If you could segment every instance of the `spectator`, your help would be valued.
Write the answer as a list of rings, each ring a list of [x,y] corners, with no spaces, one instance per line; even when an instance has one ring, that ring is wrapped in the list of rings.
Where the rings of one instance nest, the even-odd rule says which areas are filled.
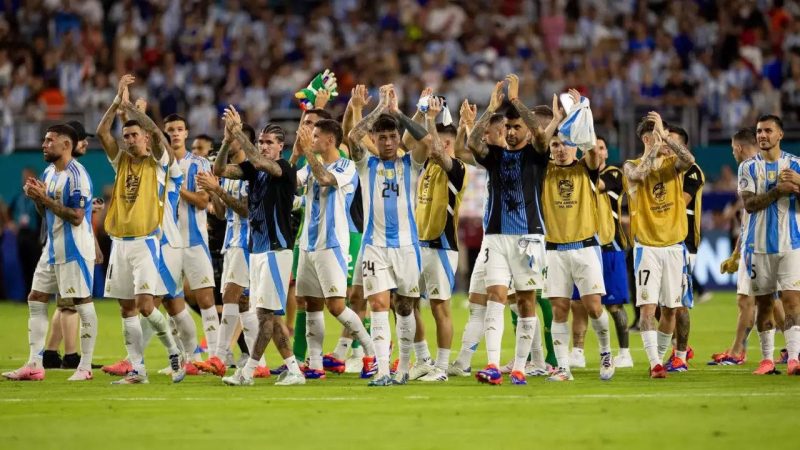
[[[730,86],[728,90],[727,102],[723,105],[721,113],[721,123],[723,128],[727,134],[731,134],[743,126],[745,126],[745,120],[750,116],[751,106],[742,96],[741,92],[737,86]]]
[[[42,250],[42,243],[40,237],[42,222],[34,202],[24,194],[20,188],[19,192],[10,202],[10,213],[16,233],[20,263],[25,288],[25,292],[30,292],[34,272]],[[36,174],[32,168],[25,168],[22,173],[21,187],[23,186],[28,178],[37,178]]]

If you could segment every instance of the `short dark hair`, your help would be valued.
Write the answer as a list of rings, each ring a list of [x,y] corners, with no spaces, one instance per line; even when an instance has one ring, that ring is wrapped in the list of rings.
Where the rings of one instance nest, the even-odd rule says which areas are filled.
[[[505,116],[504,115],[499,113],[495,113],[490,117],[489,122],[490,125],[495,125],[505,120]]]
[[[76,132],[73,128],[68,125],[62,124],[57,125],[53,125],[47,128],[45,132],[51,132],[56,134],[60,136],[65,136],[71,140],[71,146],[70,150],[74,150],[76,146],[78,141],[78,137]]]
[[[242,130],[248,138],[248,139],[251,143],[255,143],[256,141],[256,134],[255,130],[251,125],[244,123],[242,125]]]
[[[309,114],[314,114],[318,116],[322,119],[332,119],[332,115],[327,111],[323,109],[319,108],[316,108],[308,110],[304,113]]]
[[[172,113],[165,117],[164,122],[166,128],[166,124],[172,122],[179,121],[183,122],[186,129],[188,130],[188,124],[185,118],[182,116],[175,113]]]
[[[455,126],[451,124],[449,125],[445,125],[441,123],[440,123],[436,125],[436,129],[438,134],[448,134],[454,136],[458,135],[457,134],[457,130]]]
[[[261,130],[261,134],[274,134],[280,143],[285,143],[285,132],[282,127],[274,123],[270,122],[265,125]]]
[[[641,120],[637,126],[636,131],[637,137],[641,139],[644,134],[647,133],[653,132],[655,127],[655,123],[646,117]]]
[[[596,134],[596,140],[598,141],[602,140],[607,146],[608,142],[608,141],[605,136],[600,134]]]
[[[753,146],[757,146],[757,141],[756,134],[752,128],[742,128],[734,134],[732,138],[734,142],[745,145]]]
[[[758,117],[757,123],[769,121],[771,121],[778,125],[781,130],[783,130],[784,129],[782,119],[776,115],[770,114],[765,114]]]
[[[387,114],[380,114],[378,118],[373,125],[371,130],[373,133],[393,131],[400,131],[400,126],[398,120],[391,115]]]
[[[206,134],[200,134],[195,137],[195,139],[203,140],[208,142],[212,144],[213,146],[214,141],[212,137]]]
[[[141,125],[137,120],[131,119],[124,122],[123,127],[124,128],[136,126],[137,126],[141,128],[143,127]]]
[[[683,142],[681,143],[685,146],[688,146],[689,142],[689,136],[687,131],[683,128],[677,125],[667,125],[666,130],[670,133],[674,133],[678,134]]]
[[[538,105],[534,107],[531,111],[537,115],[540,116],[546,117],[552,119],[554,115],[553,111],[552,111],[551,107],[550,107],[546,105]]]
[[[341,145],[343,138],[343,131],[341,125],[337,121],[330,119],[321,119],[315,123],[314,127],[319,129],[323,132],[334,136],[336,148]]]
[[[521,118],[520,114],[519,113],[515,107],[511,106],[512,107],[508,107],[505,111],[504,116],[507,120],[515,120]]]

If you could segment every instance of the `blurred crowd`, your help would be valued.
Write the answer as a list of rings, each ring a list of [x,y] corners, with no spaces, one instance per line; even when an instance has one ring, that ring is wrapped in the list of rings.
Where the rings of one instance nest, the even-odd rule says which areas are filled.
[[[91,129],[113,98],[115,81],[122,72],[135,72],[142,82],[134,95],[149,98],[156,118],[178,111],[187,115],[192,129],[214,135],[220,133],[219,113],[225,104],[238,105],[251,123],[263,123],[272,111],[295,107],[294,93],[325,67],[334,71],[339,81],[338,109],[342,110],[355,81],[371,86],[394,82],[408,107],[414,104],[423,85],[432,87],[455,106],[465,97],[480,105],[486,104],[494,81],[513,71],[521,76],[521,95],[527,103],[544,103],[552,94],[574,86],[591,98],[599,127],[613,128],[632,104],[651,105],[662,108],[699,107],[703,118],[724,130],[733,130],[760,113],[780,113],[795,119],[800,111],[800,26],[800,4],[791,0],[393,0],[377,2],[361,0],[304,1],[254,0],[2,0],[0,8],[0,122],[57,118],[66,111],[82,111]]]

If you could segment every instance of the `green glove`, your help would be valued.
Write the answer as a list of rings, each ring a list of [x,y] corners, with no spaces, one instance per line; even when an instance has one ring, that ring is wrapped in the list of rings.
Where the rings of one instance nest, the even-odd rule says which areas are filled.
[[[331,98],[338,96],[337,87],[337,81],[335,75],[327,68],[323,73],[317,74],[312,80],[306,88],[302,89],[295,93],[295,97],[298,99],[301,109],[306,110],[314,109],[314,104],[316,100],[317,94],[320,90],[325,90],[329,92]]]

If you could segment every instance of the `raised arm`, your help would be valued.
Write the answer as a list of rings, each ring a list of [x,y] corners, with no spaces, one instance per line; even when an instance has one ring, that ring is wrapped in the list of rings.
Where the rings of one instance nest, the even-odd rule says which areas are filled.
[[[154,157],[157,161],[161,160],[164,152],[168,152],[170,159],[170,165],[174,160],[174,155],[163,133],[147,114],[140,110],[133,104],[129,102],[123,102],[120,108],[131,120],[136,120],[149,135],[151,140],[151,149]]]
[[[406,129],[403,134],[402,138],[402,142],[405,148],[409,150],[413,150],[419,145],[417,140],[414,139],[408,129]],[[411,119],[415,122],[419,124],[427,124],[426,114],[422,112],[418,105],[418,107]],[[424,88],[420,95],[420,98],[426,97],[426,96],[430,98],[432,94],[432,88]]]
[[[246,156],[256,169],[266,172],[275,177],[282,177],[282,169],[276,162],[265,157],[260,153],[242,130],[242,123],[240,115],[231,104],[225,111],[223,115],[226,126],[232,138],[238,142]]]
[[[208,172],[199,172],[196,177],[197,184],[207,192],[212,193],[212,203],[214,197],[220,200],[226,207],[230,208],[237,214],[242,217],[248,217],[249,212],[246,198],[238,199],[231,195],[225,190],[221,186],[218,179],[212,174]]]
[[[455,156],[466,163],[474,166],[476,163],[473,155],[467,147],[467,139],[470,132],[473,127],[476,116],[476,105],[470,105],[466,98],[462,103],[460,108],[459,121],[456,138],[454,144],[454,148]]]
[[[548,134],[540,131],[539,121],[536,116],[536,114],[532,111],[523,103],[519,97],[519,77],[514,74],[510,74],[505,78],[508,85],[508,96],[509,100],[520,116],[530,131],[533,137],[532,141],[534,149],[538,152],[543,154],[547,152],[548,148],[549,138],[552,134]],[[556,109],[554,106],[554,114]]]
[[[416,122],[404,114],[399,108],[397,95],[393,85],[390,85],[389,96],[389,104],[387,111],[394,116],[411,136],[416,143],[412,148],[408,148],[413,159],[418,163],[424,163],[427,159],[429,154],[429,150],[430,139],[428,135],[428,130],[421,124]]]
[[[354,161],[359,161],[363,159],[367,150],[362,141],[367,135],[380,115],[386,111],[389,103],[388,93],[389,85],[380,87],[380,98],[378,106],[369,114],[356,123],[352,130],[348,134],[351,144],[351,159]],[[357,111],[354,106],[354,115]]]
[[[661,116],[656,112],[652,111],[647,114],[647,119],[653,121],[655,125],[654,133],[659,134],[664,143],[677,155],[678,159],[676,165],[676,169],[680,172],[686,171],[695,163],[695,159],[686,146],[671,138],[668,131],[664,128]]]
[[[38,207],[49,209],[57,216],[74,226],[79,226],[84,219],[85,211],[83,208],[71,208],[47,196],[45,182],[31,178],[26,183],[23,189],[24,193],[36,203]]]
[[[428,111],[426,114],[427,124],[430,137],[430,158],[434,163],[438,165],[447,172],[451,170],[453,165],[453,161],[449,154],[445,151],[444,146],[438,134],[435,123],[435,118],[442,109],[442,101],[438,98],[431,98]]]
[[[488,153],[488,148],[483,139],[491,117],[501,105],[504,97],[502,90],[504,82],[501,81],[496,84],[486,111],[482,115],[469,135],[467,146],[475,158],[484,158]]]
[[[226,127],[224,134],[224,138],[214,163],[213,170],[214,175],[221,177],[232,179],[242,179],[244,176],[243,172],[239,166],[234,164],[228,164],[229,154],[231,139]]]
[[[117,94],[113,102],[101,119],[97,127],[96,132],[97,137],[100,141],[108,157],[112,160],[116,159],[119,149],[118,145],[111,132],[111,127],[118,110],[121,103],[128,98],[128,86],[136,80],[132,75],[127,74],[122,76],[119,82]]]

